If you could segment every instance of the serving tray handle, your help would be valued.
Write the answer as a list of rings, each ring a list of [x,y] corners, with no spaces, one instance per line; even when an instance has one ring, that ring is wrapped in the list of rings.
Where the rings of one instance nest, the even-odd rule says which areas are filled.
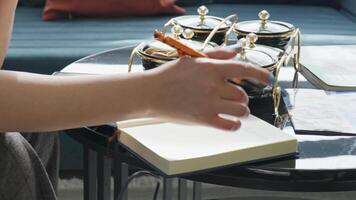
[[[228,20],[232,22],[232,25],[236,24],[238,20],[238,16],[236,14],[232,14],[234,15],[231,15],[227,17],[223,20],[221,21],[219,25],[216,26],[208,36],[204,42],[202,46],[201,52],[202,51],[204,51],[206,47],[213,37],[221,27],[221,26],[225,24]],[[225,34],[225,38],[227,38],[226,35],[228,34]]]

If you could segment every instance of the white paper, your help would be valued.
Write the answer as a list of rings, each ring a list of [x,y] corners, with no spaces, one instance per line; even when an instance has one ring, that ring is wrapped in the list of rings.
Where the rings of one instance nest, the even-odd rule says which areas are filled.
[[[287,89],[291,106],[290,105],[289,112],[292,119],[293,125],[296,130],[311,131],[317,131],[356,134],[356,96],[355,92],[345,94],[341,93],[330,93],[322,90],[308,89]]]

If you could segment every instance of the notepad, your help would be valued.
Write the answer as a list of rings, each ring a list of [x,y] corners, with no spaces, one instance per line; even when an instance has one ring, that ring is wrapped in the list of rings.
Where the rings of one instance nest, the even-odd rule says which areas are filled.
[[[117,140],[130,151],[141,158],[164,175],[170,176],[173,175],[191,173],[219,168],[237,164],[241,164],[293,155],[297,152],[297,141],[295,137],[286,133],[256,117],[251,115],[246,119],[242,119],[242,126],[240,130],[233,132],[225,131],[207,127],[194,125],[185,125],[166,122],[154,119],[148,119],[122,122],[118,123],[118,127],[122,132]]]
[[[307,80],[320,89],[335,91],[347,91],[352,90],[356,91],[356,46],[312,46],[308,47],[303,47],[301,51],[301,58],[300,71]]]
[[[356,92],[327,92],[322,90],[312,89],[287,89],[288,96],[285,97],[285,101],[289,112],[294,129],[296,134],[325,135],[351,135],[356,134]]]

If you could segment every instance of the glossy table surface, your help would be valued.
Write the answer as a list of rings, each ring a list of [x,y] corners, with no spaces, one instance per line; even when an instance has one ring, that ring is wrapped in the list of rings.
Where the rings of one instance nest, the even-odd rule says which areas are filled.
[[[241,166],[235,166],[204,173],[199,173],[185,178],[198,181],[222,185],[245,187],[259,189],[287,191],[339,191],[356,190],[356,136],[324,136],[296,135],[299,143],[299,153],[298,157]],[[80,60],[64,68],[61,72],[76,73],[101,74],[127,73],[127,60],[133,47],[115,49],[90,56]],[[287,67],[281,72],[282,80],[292,79],[294,72]],[[288,126],[283,130],[289,134],[294,134],[292,127]],[[138,64],[133,67],[134,71],[141,71],[142,67]],[[306,81],[302,76],[299,81]],[[85,137],[91,134],[84,134]],[[137,157],[138,163],[141,162]],[[73,132],[74,130],[68,131]]]

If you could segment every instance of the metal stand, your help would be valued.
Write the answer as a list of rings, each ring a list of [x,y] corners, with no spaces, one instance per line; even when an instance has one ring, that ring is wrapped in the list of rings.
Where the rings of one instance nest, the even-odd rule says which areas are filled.
[[[86,146],[83,146],[84,154],[84,200],[97,200],[97,154],[95,151],[91,150]]]
[[[98,178],[98,188],[98,200],[111,200],[111,158],[109,158],[103,154],[99,154],[98,157],[98,161],[97,165],[98,165],[97,172]]]
[[[128,180],[129,172],[129,167],[126,163],[122,163],[116,159],[114,161],[114,200],[118,200],[118,197],[121,189],[127,181]],[[124,196],[123,198],[124,200],[128,200],[128,191]]]
[[[164,178],[163,181],[163,200],[172,200],[173,198],[173,178]]]
[[[183,179],[179,179],[178,182],[178,200],[187,200],[188,198],[188,194],[187,181]]]
[[[193,200],[201,200],[202,198],[201,193],[202,195],[202,183],[198,182],[193,182]]]

